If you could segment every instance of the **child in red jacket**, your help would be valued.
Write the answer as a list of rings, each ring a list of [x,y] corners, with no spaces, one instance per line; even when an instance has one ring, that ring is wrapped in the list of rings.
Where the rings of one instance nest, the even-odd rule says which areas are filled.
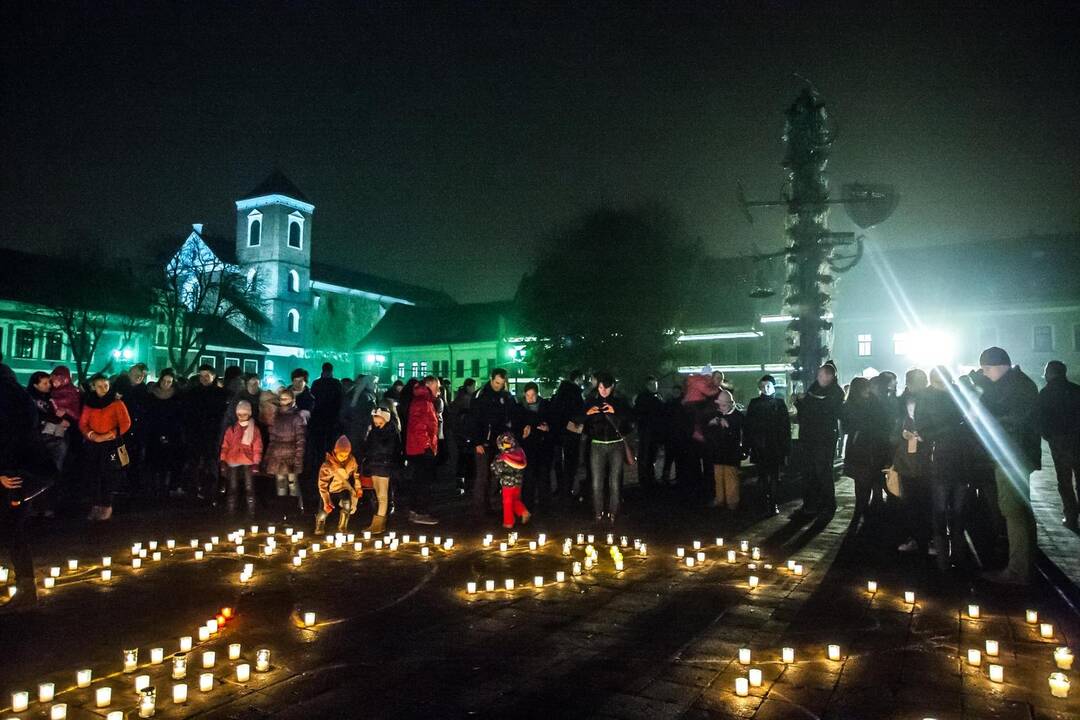
[[[239,499],[240,479],[243,479],[248,515],[254,517],[256,504],[254,487],[253,468],[260,464],[262,457],[262,440],[261,435],[252,417],[252,406],[247,400],[240,400],[235,409],[237,421],[226,429],[220,452],[220,461],[227,478],[228,488],[227,507],[230,514],[236,514]]]
[[[520,517],[523,524],[528,524],[531,515],[521,499],[521,488],[524,472],[527,465],[526,455],[512,433],[501,433],[496,440],[497,455],[491,465],[492,474],[497,478],[501,488],[503,511],[503,527],[509,529],[513,528],[516,517]]]

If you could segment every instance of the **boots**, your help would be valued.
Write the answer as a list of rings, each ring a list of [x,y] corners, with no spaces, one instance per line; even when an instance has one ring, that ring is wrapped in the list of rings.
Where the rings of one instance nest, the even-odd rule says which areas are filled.
[[[317,537],[324,535],[326,515],[324,512],[320,511],[316,518],[316,523],[313,535]]]
[[[343,534],[347,532],[350,516],[349,508],[344,507],[339,508],[338,532]]]
[[[385,532],[387,519],[386,515],[374,515],[371,523],[365,530],[375,534]]]

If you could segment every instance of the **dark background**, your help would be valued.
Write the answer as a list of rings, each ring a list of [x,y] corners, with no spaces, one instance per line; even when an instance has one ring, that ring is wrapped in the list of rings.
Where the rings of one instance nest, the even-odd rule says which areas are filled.
[[[1076,39],[1080,12],[1074,3],[807,3],[754,1],[726,3],[445,3],[5,2],[0,9],[3,26],[0,131],[4,148],[0,205],[5,214],[0,244],[57,253],[94,237],[115,253],[142,255],[196,221],[230,237],[234,232],[234,201],[279,165],[314,202],[316,258],[444,289],[463,301],[509,297],[545,235],[600,204],[667,201],[715,254],[733,254],[781,242],[781,217],[766,214],[751,228],[734,205],[734,183],[740,177],[754,196],[775,196],[781,184],[782,112],[800,88],[794,72],[811,79],[829,103],[841,130],[830,167],[834,188],[850,179],[897,183],[904,199],[892,220],[873,232],[888,244],[918,245],[1074,229],[1080,224],[1080,53]]]

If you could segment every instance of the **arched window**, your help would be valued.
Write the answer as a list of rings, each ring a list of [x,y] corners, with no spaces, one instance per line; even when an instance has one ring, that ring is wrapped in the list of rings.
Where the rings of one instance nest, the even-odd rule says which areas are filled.
[[[261,243],[261,221],[258,219],[252,219],[249,224],[249,229],[248,246],[251,247],[259,246]]]
[[[299,222],[294,221],[290,221],[289,226],[288,245],[290,248],[301,249],[301,226]]]
[[[289,292],[296,293],[300,293],[300,280],[298,272],[294,269],[290,269],[288,273],[288,288]]]
[[[287,322],[289,331],[295,333],[300,333],[300,314],[298,310],[294,308],[289,310],[287,314]]]

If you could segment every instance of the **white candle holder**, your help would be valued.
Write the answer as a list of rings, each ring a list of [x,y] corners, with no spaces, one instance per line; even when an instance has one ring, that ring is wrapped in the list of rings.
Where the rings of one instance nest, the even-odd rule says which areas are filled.
[[[748,671],[748,675],[749,685],[752,687],[761,687],[763,684],[763,674],[761,669],[757,668],[750,668]]]
[[[1065,670],[1070,670],[1073,664],[1074,658],[1073,654],[1069,648],[1063,646],[1055,649],[1054,654],[1054,658],[1057,668]]]
[[[26,711],[29,703],[29,692],[25,691],[19,691],[12,693],[11,710],[17,713]]]
[[[246,663],[242,663],[236,666],[236,677],[238,682],[245,683],[250,680],[250,665]]]
[[[1058,698],[1064,698],[1068,697],[1070,686],[1069,678],[1063,673],[1059,672],[1054,672],[1048,678],[1050,690],[1053,697]]]
[[[201,673],[199,676],[199,688],[201,692],[209,692],[213,689],[214,681],[214,677],[212,673]]]
[[[737,677],[735,680],[735,689],[737,697],[747,697],[749,693],[749,679],[746,677]]]
[[[184,683],[173,684],[172,695],[173,703],[179,705],[186,704],[188,697],[188,686]]]
[[[840,646],[836,644],[830,644],[827,648],[827,656],[829,660],[834,661],[839,661],[841,658]]]
[[[785,664],[791,664],[795,662],[795,652],[794,648],[790,647],[783,647],[782,650],[782,662]]]
[[[123,672],[130,674],[136,670],[138,663],[138,651],[137,647],[132,649],[125,649],[123,652]]]
[[[45,683],[40,683],[38,687],[38,701],[42,703],[51,702],[55,696],[55,684],[51,682],[47,682]]]
[[[187,670],[187,656],[183,654],[178,654],[173,657],[172,668],[172,679],[181,679],[185,677]]]
[[[270,668],[270,662],[271,654],[269,649],[262,648],[256,651],[256,671],[261,672],[267,672]]]
[[[95,706],[98,708],[104,708],[110,706],[112,699],[112,688],[108,686],[104,686],[96,689],[95,692]]]
[[[988,667],[989,679],[993,682],[998,683],[1002,683],[1004,679],[1004,675],[1003,666],[996,664],[990,664]]]
[[[82,669],[77,672],[76,676],[77,688],[86,688],[90,686],[92,682],[92,669]]]

